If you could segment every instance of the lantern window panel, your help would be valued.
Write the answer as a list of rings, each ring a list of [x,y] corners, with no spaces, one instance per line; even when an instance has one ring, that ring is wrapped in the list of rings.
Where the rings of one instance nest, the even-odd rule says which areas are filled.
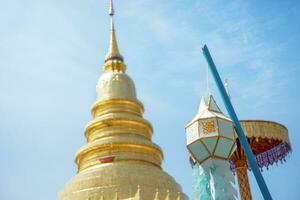
[[[204,146],[202,142],[198,140],[198,141],[195,142],[189,145],[188,146],[189,149],[191,153],[196,160],[201,163],[203,161],[209,157],[210,157],[210,154],[209,153]]]
[[[234,143],[233,141],[225,138],[220,137],[218,141],[216,149],[214,155],[226,159],[228,158],[231,152],[232,147]]]
[[[234,139],[235,138],[233,125],[232,122],[226,120],[220,119],[218,119],[218,123],[219,133],[220,134],[225,137],[232,139]]]
[[[208,120],[201,120],[199,121],[200,127],[200,137],[208,137],[217,135],[218,133],[217,123],[216,123],[215,119],[210,119]]]
[[[198,139],[199,137],[199,124],[197,120],[196,122],[195,122],[186,128],[186,132],[187,138],[186,136],[187,140],[187,144],[189,144]]]
[[[209,137],[207,138],[203,138],[202,141],[205,145],[211,154],[213,154],[214,150],[215,150],[218,138],[219,137]]]

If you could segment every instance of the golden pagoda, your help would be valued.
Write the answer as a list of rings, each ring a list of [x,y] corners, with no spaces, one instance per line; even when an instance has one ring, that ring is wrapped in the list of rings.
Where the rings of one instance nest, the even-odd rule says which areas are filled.
[[[163,153],[159,146],[152,142],[152,138],[153,130],[151,124],[143,118],[144,108],[142,104],[137,98],[134,84],[132,80],[126,73],[126,67],[122,56],[119,51],[117,43],[113,19],[114,15],[113,5],[111,0],[110,5],[109,14],[111,19],[109,51],[105,59],[103,67],[103,72],[96,87],[97,98],[91,109],[93,119],[87,124],[84,131],[88,142],[77,153],[75,157],[75,161],[78,167],[78,172],[65,186],[58,194],[58,200],[148,200],[152,200],[156,199],[165,200],[187,199],[187,195],[183,194],[180,186],[173,178],[164,171],[161,166],[163,158]]]

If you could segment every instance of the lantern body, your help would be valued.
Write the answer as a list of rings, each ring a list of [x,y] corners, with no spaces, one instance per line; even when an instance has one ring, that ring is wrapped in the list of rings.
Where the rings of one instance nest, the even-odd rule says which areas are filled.
[[[187,125],[186,129],[187,147],[192,157],[200,164],[210,158],[217,158],[225,160],[228,160],[235,149],[235,144],[236,136],[233,125],[232,121],[223,115],[212,96],[211,95],[207,106],[204,98],[202,98],[198,112],[195,118]]]
[[[230,119],[223,115],[212,96],[211,95],[207,105],[203,96],[196,117],[186,126],[187,147],[190,153],[193,165],[194,177],[195,180],[193,197],[196,199],[211,200],[236,200],[237,194],[234,186],[234,178],[230,170],[228,161],[235,148],[235,144],[236,136],[233,124]]]

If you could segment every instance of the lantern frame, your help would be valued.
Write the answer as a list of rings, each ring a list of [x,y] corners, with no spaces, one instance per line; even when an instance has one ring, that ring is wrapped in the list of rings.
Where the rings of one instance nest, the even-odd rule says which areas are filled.
[[[196,118],[185,127],[186,132],[187,136],[187,148],[191,156],[200,164],[211,158],[216,158],[224,160],[229,160],[231,156],[235,150],[236,146],[236,141],[237,135],[231,120],[222,117],[216,116],[212,117],[202,118]],[[226,140],[230,140],[231,144],[230,150],[227,152],[227,156],[225,157],[215,155],[217,149],[220,144],[219,143],[220,138],[222,138]],[[190,146],[197,142],[200,142],[201,144],[205,149],[208,154],[204,159],[198,159],[196,155],[192,151]],[[205,136],[203,135],[203,131],[201,129],[201,121],[205,121],[206,120],[209,122],[214,122],[214,126],[215,130],[214,132],[209,132],[207,133],[213,133],[213,136]],[[232,132],[233,132],[233,136],[232,138],[225,136],[221,132],[219,120],[222,120],[231,124]],[[207,146],[207,144],[202,140],[209,139],[211,138],[217,138],[214,147],[213,151],[210,151]],[[195,125],[196,122],[197,126],[197,133],[193,136],[195,137],[196,135],[196,138],[191,138],[188,142],[188,138],[190,134],[188,129],[193,125]],[[222,114],[222,112],[218,112],[216,113]]]

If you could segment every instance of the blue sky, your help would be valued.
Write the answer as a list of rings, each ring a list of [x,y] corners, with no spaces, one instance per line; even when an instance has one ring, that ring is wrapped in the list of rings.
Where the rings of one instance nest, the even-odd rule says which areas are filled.
[[[135,82],[138,96],[145,106],[145,118],[151,121],[155,131],[153,140],[162,147],[165,157],[163,167],[180,183],[187,194],[191,193],[191,172],[185,147],[185,137],[184,126],[194,117],[201,95],[207,95],[206,82],[206,64],[200,50],[205,43],[208,45],[222,77],[229,79],[232,100],[240,119],[261,119],[278,121],[288,127],[293,150],[286,163],[273,167],[263,173],[274,199],[300,199],[300,171],[298,126],[300,109],[298,104],[300,99],[299,89],[300,61],[299,57],[300,45],[300,3],[296,1],[263,1],[189,0],[158,1],[148,0],[115,0],[116,18],[116,26],[120,49],[125,59],[129,74]],[[95,99],[95,86],[102,69],[102,65],[108,46],[108,30],[107,1],[101,0],[42,0],[0,0],[0,114],[0,149],[1,155],[0,178],[0,199],[11,200],[21,199],[40,200],[55,200],[56,194],[75,173],[76,167],[73,161],[75,152],[85,143],[83,128],[90,119],[90,107]],[[258,188],[251,174],[250,175],[254,199],[262,199]],[[210,81],[211,89],[221,107],[225,111],[214,84]]]

